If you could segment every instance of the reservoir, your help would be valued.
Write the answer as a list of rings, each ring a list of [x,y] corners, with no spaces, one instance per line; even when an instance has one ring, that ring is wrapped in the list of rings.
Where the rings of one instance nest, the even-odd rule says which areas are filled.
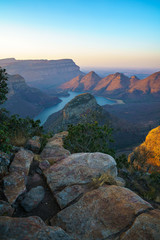
[[[33,119],[35,120],[39,120],[41,121],[41,125],[43,125],[49,116],[54,113],[59,111],[71,100],[76,96],[83,93],[84,92],[69,92],[70,95],[65,97],[58,97],[63,101],[51,107],[45,109],[38,115]],[[95,96],[97,103],[101,106],[102,106],[106,104],[110,104],[110,105],[115,103],[115,101],[114,100],[110,100],[104,97],[96,96]]]

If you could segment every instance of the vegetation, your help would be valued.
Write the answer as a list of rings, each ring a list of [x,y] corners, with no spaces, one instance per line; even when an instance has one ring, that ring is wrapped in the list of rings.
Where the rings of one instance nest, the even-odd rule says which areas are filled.
[[[71,153],[84,152],[100,152],[109,154],[113,156],[114,156],[114,150],[110,148],[109,143],[113,142],[112,135],[112,129],[107,125],[99,126],[97,121],[93,122],[95,123],[80,123],[76,125],[75,126],[71,125],[68,126],[68,130],[69,134],[68,135],[64,140],[64,147],[70,151]]]
[[[48,135],[43,135],[43,129],[40,125],[40,121],[39,120],[35,121],[33,119],[27,118],[21,118],[17,115],[15,115],[9,116],[9,114],[5,109],[1,108],[0,109],[0,151],[8,153],[12,150],[12,146],[24,146],[27,140],[32,137],[35,136],[41,136],[42,138],[42,143],[43,147],[46,142]],[[1,68],[0,69],[0,104],[4,103],[7,99],[8,88],[7,85],[7,75],[5,70]]]
[[[104,184],[111,185],[117,185],[117,183],[113,176],[109,174],[105,173],[102,174],[98,177],[92,178],[92,182],[90,184],[90,188],[94,188],[95,189],[100,187],[104,185]]]

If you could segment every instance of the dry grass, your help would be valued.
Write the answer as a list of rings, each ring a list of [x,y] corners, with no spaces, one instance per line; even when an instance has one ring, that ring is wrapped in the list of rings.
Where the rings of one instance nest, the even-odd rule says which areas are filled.
[[[23,136],[25,135],[21,132],[17,132],[12,138],[11,136],[11,143],[12,145],[20,147],[24,147],[27,141],[28,140],[26,136]]]
[[[117,185],[117,183],[114,177],[109,174],[105,173],[102,174],[102,175],[98,177],[92,178],[92,182],[90,183],[90,187],[95,189],[100,187],[104,185],[104,184],[113,185]]]

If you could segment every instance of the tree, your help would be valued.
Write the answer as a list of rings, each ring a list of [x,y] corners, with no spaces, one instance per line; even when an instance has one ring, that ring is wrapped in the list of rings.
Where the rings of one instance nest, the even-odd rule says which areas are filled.
[[[69,125],[68,130],[69,134],[68,135],[64,140],[64,147],[70,151],[71,153],[84,152],[100,152],[109,154],[113,156],[114,156],[114,150],[110,148],[109,143],[113,142],[112,135],[112,129],[107,125],[99,126],[97,121],[93,123],[80,123],[74,126],[73,125]]]
[[[8,81],[7,77],[7,74],[5,69],[2,69],[0,66],[0,104],[3,104],[7,99],[6,95],[8,92],[7,79]]]

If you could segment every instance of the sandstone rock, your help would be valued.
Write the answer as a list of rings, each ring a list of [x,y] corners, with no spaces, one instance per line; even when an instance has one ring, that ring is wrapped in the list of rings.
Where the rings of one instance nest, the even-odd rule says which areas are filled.
[[[38,205],[43,199],[45,195],[45,192],[43,187],[42,186],[38,186],[34,188],[33,188],[27,193],[26,193],[25,197],[21,202],[22,207],[26,210],[25,211],[29,212],[33,209],[37,207]]]
[[[53,136],[53,137],[49,139],[47,145],[45,146],[50,147],[56,145],[62,147],[63,147],[63,140],[67,135],[68,137],[68,132],[67,131],[63,131],[63,132],[58,133]]]
[[[49,140],[42,152],[41,155],[42,162],[44,162],[44,166],[46,162],[46,160],[48,161],[50,165],[52,165],[57,162],[69,156],[70,154],[71,153],[67,150],[63,148],[63,138],[68,135],[68,132],[67,131],[63,132],[56,134],[51,138]],[[40,168],[41,166],[42,165],[42,169],[46,168],[46,166],[43,168],[43,164],[41,164],[40,163]]]
[[[134,218],[139,214],[147,210],[152,209],[152,206],[146,202],[133,192],[128,189],[122,187],[111,185],[113,186],[108,185],[92,191],[87,193],[76,203],[64,209],[58,213],[56,219],[52,219],[52,224],[54,223],[59,226],[66,230],[67,233],[78,240],[90,240],[109,239],[123,230],[132,223]]]
[[[137,217],[134,222],[130,229],[123,234],[122,235],[120,239],[123,240],[129,240],[127,239],[136,240],[140,240],[144,239],[145,240],[151,240],[151,239],[155,240],[159,240],[160,238],[160,211],[158,210],[153,210],[142,214]]]
[[[43,161],[39,163],[39,167],[42,171],[45,170],[51,166],[49,162],[46,160]]]
[[[75,240],[72,238],[67,234],[62,229],[58,227],[54,227],[46,226],[44,222],[38,217],[17,218],[4,217],[0,217],[0,239],[3,240],[9,240],[13,239],[20,240],[24,239],[27,240]]]
[[[86,184],[91,182],[93,178],[98,176],[102,174],[103,173],[107,173],[114,177],[118,176],[117,175],[116,161],[109,155],[101,153],[76,153],[78,154],[73,154],[59,162],[55,164],[45,171],[44,174],[46,178],[51,190],[54,192],[67,186],[76,185]]]
[[[12,216],[12,215],[14,211],[14,210],[9,203],[4,201],[0,200],[0,216]]]
[[[40,147],[41,149],[40,137],[36,136],[35,136],[31,139],[29,139],[26,145],[26,148],[30,150],[35,153],[39,153]]]
[[[10,172],[9,176],[7,176],[3,178],[4,186],[4,193],[10,203],[12,204],[16,201],[17,197],[21,194],[26,190],[25,181],[25,177],[28,175],[31,163],[32,163],[33,158],[33,154],[32,152],[28,150],[24,150],[22,147],[16,154],[10,166],[9,171]]]
[[[0,178],[1,178],[7,174],[8,172],[8,167],[10,163],[10,156],[8,154],[1,152],[0,153]]]
[[[4,187],[4,193],[10,204],[12,204],[16,201],[17,197],[21,194],[26,190],[25,181],[25,177],[23,171],[22,174],[12,172],[8,177],[7,175],[4,179],[3,177]]]
[[[15,156],[10,166],[9,171],[12,172],[17,172],[22,173],[22,171],[25,175],[29,175],[28,174],[30,168],[30,166],[32,162],[34,154],[31,151],[23,149],[22,147],[15,155]]]
[[[77,185],[73,185],[73,186],[66,187],[66,188],[56,194],[55,193],[55,197],[61,209],[62,209],[72,202],[73,201],[77,199],[78,197],[82,196],[82,195],[85,191],[85,190],[84,186]]]

